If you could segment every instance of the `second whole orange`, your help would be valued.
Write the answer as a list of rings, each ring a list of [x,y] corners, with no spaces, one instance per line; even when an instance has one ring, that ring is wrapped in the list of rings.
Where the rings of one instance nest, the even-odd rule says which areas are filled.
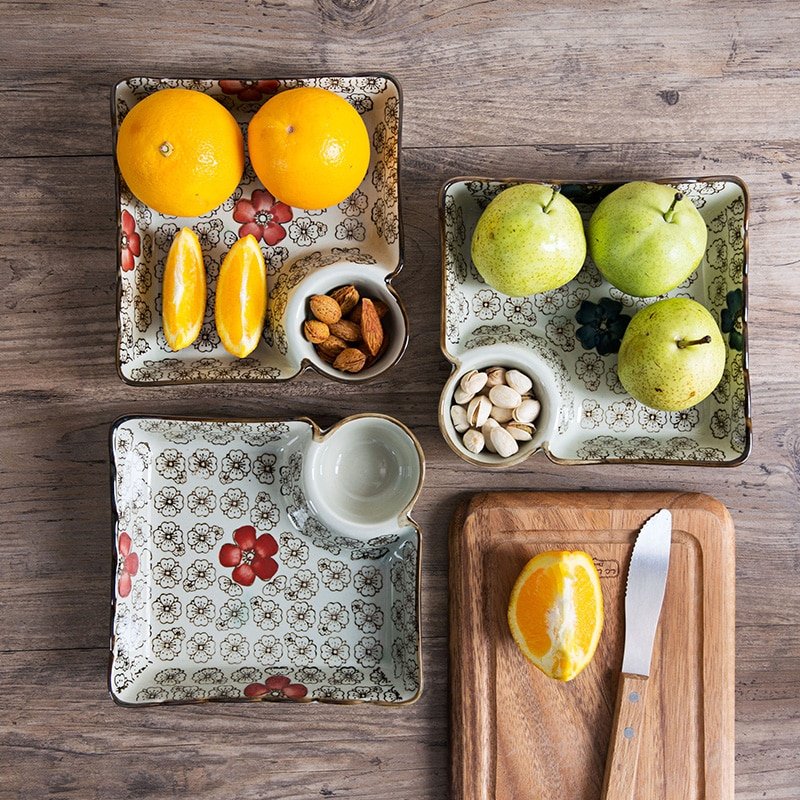
[[[347,198],[359,185],[366,175],[370,158],[370,140],[365,124],[356,110],[342,97],[330,91],[315,87],[299,87],[276,94],[255,114],[248,126],[248,148],[252,165],[259,179],[275,197],[294,207],[313,210],[328,208]]]

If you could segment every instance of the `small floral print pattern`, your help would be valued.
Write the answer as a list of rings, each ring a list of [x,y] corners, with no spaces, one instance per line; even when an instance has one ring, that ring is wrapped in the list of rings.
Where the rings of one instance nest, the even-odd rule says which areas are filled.
[[[287,532],[280,535],[280,553],[281,561],[288,567],[294,569],[300,568],[307,562],[309,555],[309,549],[307,544],[301,538],[293,536]]]
[[[183,575],[183,571],[181,566],[174,558],[161,558],[153,565],[152,572],[156,584],[165,589],[173,588],[179,584]]]
[[[189,531],[187,535],[188,546],[197,553],[206,553],[211,551],[216,545],[223,535],[223,531],[220,526],[203,523],[196,523]]]
[[[597,354],[592,352],[583,353],[577,360],[575,368],[577,377],[581,379],[588,390],[595,391],[599,388],[602,377],[605,371],[605,364],[602,358]]]
[[[319,590],[319,582],[317,577],[311,570],[305,569],[300,569],[289,580],[286,592],[286,597],[291,600],[310,600]]]
[[[244,696],[253,699],[292,700],[302,700],[309,692],[305,685],[298,683],[292,683],[289,677],[282,675],[274,675],[267,678],[264,683],[251,683],[243,690]]]
[[[584,399],[582,403],[582,411],[580,424],[582,428],[591,429],[599,427],[603,422],[605,418],[605,411],[598,401],[591,399]]]
[[[666,424],[667,420],[667,416],[666,412],[643,406],[639,409],[638,416],[638,420],[643,429],[649,432],[656,432],[662,429]]]
[[[725,409],[719,409],[712,415],[711,424],[711,429],[715,438],[724,439],[731,432],[731,420],[729,412]]]
[[[131,550],[132,542],[131,538],[127,532],[122,532],[119,536],[117,548],[118,552],[118,565],[119,573],[117,581],[117,593],[120,598],[126,598],[131,592],[132,584],[132,580],[138,572],[139,568],[139,558],[137,554]]]
[[[206,486],[199,486],[190,492],[187,501],[188,507],[196,516],[206,517],[212,513],[216,507],[217,502],[214,494],[212,490]]]
[[[254,505],[251,511],[250,518],[253,525],[259,528],[270,530],[276,526],[280,518],[280,513],[277,504],[273,502],[270,496],[267,492],[258,492]]]
[[[185,591],[189,592],[208,589],[213,585],[216,575],[213,565],[208,561],[204,559],[197,559],[190,564],[186,571],[186,576],[182,584]]]
[[[357,599],[352,604],[356,625],[363,633],[375,633],[384,625],[384,614],[380,607],[376,604]]]
[[[574,349],[575,343],[575,329],[573,323],[563,316],[554,316],[547,323],[545,329],[547,338],[556,345],[566,351],[570,351]]]
[[[287,656],[294,664],[301,665],[306,665],[311,664],[317,655],[317,646],[310,637],[289,633],[285,639]]]
[[[348,566],[344,562],[326,559],[320,559],[318,562],[318,568],[322,582],[328,589],[335,592],[342,591],[351,584],[351,572]]]
[[[233,633],[226,636],[220,643],[220,654],[227,663],[234,664],[238,664],[245,660],[249,655],[250,651],[250,644],[242,634]]]
[[[263,635],[256,642],[253,649],[254,655],[261,663],[278,663],[283,657],[283,645],[277,637],[272,635]]]
[[[158,526],[153,533],[153,541],[160,550],[171,553],[178,556],[183,555],[185,549],[183,541],[183,533],[180,527],[175,523],[171,521],[165,521]]]
[[[699,410],[695,407],[677,412],[671,412],[669,418],[670,424],[677,430],[683,432],[689,432],[699,423]]]
[[[141,239],[139,233],[136,232],[136,224],[134,218],[127,210],[123,210],[121,216],[121,221],[120,225],[121,231],[120,241],[119,245],[122,271],[126,272],[134,270],[136,266],[136,258],[141,254]]]
[[[191,473],[205,479],[210,479],[215,473],[217,469],[217,461],[216,457],[211,450],[202,448],[193,452],[189,459],[189,469]]]
[[[338,208],[344,213],[346,217],[357,217],[362,215],[368,207],[369,201],[368,196],[357,188],[352,194],[338,204]]]
[[[259,101],[266,97],[274,94],[280,89],[280,83],[276,80],[220,80],[219,83],[220,88],[225,94],[237,96],[240,101]]]
[[[364,636],[356,645],[354,649],[354,654],[356,659],[361,666],[368,667],[376,666],[381,660],[383,656],[383,647],[379,640],[371,636]]]
[[[246,513],[249,507],[249,498],[243,489],[237,488],[230,488],[224,493],[220,499],[220,508],[227,517],[234,519],[239,519]]]
[[[226,484],[244,480],[253,468],[249,457],[243,450],[235,449],[230,451],[223,457],[219,477],[221,483]]]
[[[185,635],[184,631],[179,628],[170,628],[162,631],[154,637],[151,644],[154,655],[162,661],[171,661],[180,655],[183,648],[183,642]]]
[[[159,622],[163,624],[171,624],[177,621],[181,615],[182,605],[180,599],[175,595],[171,593],[161,593],[153,602],[153,610]]]
[[[627,430],[634,423],[634,405],[633,401],[624,400],[616,402],[611,405],[606,413],[606,422],[612,430],[619,432]]]
[[[204,595],[200,595],[193,598],[186,607],[186,614],[191,623],[199,627],[205,627],[213,622],[216,615],[216,608],[211,598]]]
[[[275,481],[275,474],[274,469],[276,461],[276,456],[270,453],[266,453],[257,457],[253,462],[253,474],[260,483],[270,485]]]
[[[243,627],[248,621],[250,614],[249,606],[240,599],[232,598],[225,602],[220,608],[216,626],[219,630],[230,629],[237,629]]]
[[[295,603],[289,607],[286,616],[287,621],[294,631],[307,631],[315,625],[316,614],[312,606],[306,602],[302,601]]]
[[[477,292],[472,302],[472,306],[473,310],[480,320],[489,320],[495,317],[500,310],[501,306],[499,297],[496,293],[489,289],[484,289]]]
[[[322,236],[327,232],[327,225],[321,221],[313,219],[309,217],[298,217],[290,223],[288,231],[289,236],[294,243],[300,247],[310,247]]]
[[[350,616],[348,610],[342,603],[336,602],[330,602],[324,606],[319,615],[319,631],[324,635],[341,631],[345,629],[349,623]]]
[[[536,315],[531,301],[527,298],[518,298],[508,297],[503,304],[503,313],[506,319],[513,324],[524,325],[534,325],[536,322]]]
[[[377,567],[371,566],[364,566],[354,575],[354,584],[357,590],[362,596],[369,597],[375,596],[381,589],[383,585],[383,579],[380,571]]]
[[[630,316],[623,313],[623,304],[617,301],[602,297],[598,303],[593,303],[587,300],[582,302],[576,314],[576,319],[580,326],[575,333],[585,350],[596,349],[599,354],[603,356],[618,352],[625,331],[631,320]]]
[[[320,654],[325,663],[331,666],[341,666],[350,658],[350,646],[340,637],[332,637],[323,642],[320,648]]]
[[[356,218],[348,217],[338,224],[335,229],[335,237],[340,240],[357,241],[364,241],[366,234],[366,230],[362,222]]]
[[[243,586],[251,586],[257,577],[264,581],[271,579],[276,573],[278,569],[278,562],[272,557],[278,553],[278,544],[272,535],[266,533],[259,536],[253,526],[245,525],[235,530],[233,536],[235,544],[228,543],[223,545],[219,553],[219,561],[225,567],[234,567],[231,578],[237,583]]]
[[[257,596],[252,598],[250,602],[252,609],[254,622],[261,628],[268,631],[273,630],[279,626],[283,619],[283,610],[275,601]]]
[[[174,517],[183,509],[184,503],[184,497],[176,487],[168,486],[162,489],[155,495],[154,502],[156,508],[164,517]]]
[[[241,225],[238,232],[240,238],[252,235],[258,240],[263,240],[265,244],[272,246],[277,244],[285,238],[286,232],[283,225],[293,219],[292,209],[286,204],[276,200],[270,192],[262,189],[254,191],[249,199],[242,199],[237,202],[234,208],[233,219]]]

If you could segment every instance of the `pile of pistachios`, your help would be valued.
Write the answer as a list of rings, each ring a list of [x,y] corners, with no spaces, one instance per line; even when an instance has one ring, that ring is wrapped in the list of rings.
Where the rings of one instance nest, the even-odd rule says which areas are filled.
[[[534,423],[540,413],[541,405],[532,393],[533,384],[531,379],[519,370],[496,366],[483,370],[471,370],[462,377],[454,395],[450,414],[456,431],[461,434],[464,447],[475,455],[485,450],[506,459],[517,453],[521,442],[530,441],[536,429]]]

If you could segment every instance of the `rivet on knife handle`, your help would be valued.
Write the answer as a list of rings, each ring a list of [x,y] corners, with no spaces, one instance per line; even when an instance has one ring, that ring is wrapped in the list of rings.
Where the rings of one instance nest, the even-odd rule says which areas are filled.
[[[644,676],[621,673],[618,688],[616,706],[607,759],[602,798],[606,800],[631,800],[635,797],[637,764],[645,716],[645,702],[648,683],[648,677]]]

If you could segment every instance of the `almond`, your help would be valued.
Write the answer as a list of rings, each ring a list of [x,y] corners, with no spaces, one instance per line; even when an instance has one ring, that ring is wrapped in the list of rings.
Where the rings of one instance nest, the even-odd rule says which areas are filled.
[[[316,319],[328,325],[338,322],[342,316],[341,308],[336,300],[329,296],[325,295],[313,295],[310,300],[310,308],[311,312]]]
[[[340,305],[342,316],[347,316],[355,307],[358,304],[360,297],[358,292],[354,285],[347,285],[337,289],[330,293],[330,296]]]
[[[306,321],[303,329],[305,338],[310,342],[314,344],[319,344],[323,342],[329,337],[331,332],[328,325],[315,319]]]
[[[347,344],[337,336],[332,335],[318,345],[317,349],[320,354],[327,356],[333,359],[340,353],[347,348]]]
[[[349,320],[342,319],[330,326],[330,333],[340,338],[346,342],[358,342],[361,338],[361,331],[359,325]]]
[[[354,348],[347,348],[340,352],[332,364],[334,368],[345,372],[356,373],[360,371],[364,368],[366,361],[366,355],[361,351]]]
[[[379,318],[382,319],[387,314],[389,309],[387,304],[379,300],[373,300],[372,302]],[[362,304],[360,301],[355,307],[350,315],[349,319],[360,325],[362,313]]]
[[[383,346],[384,338],[384,334],[382,325],[376,309],[372,300],[365,298],[361,301],[362,312],[360,324],[361,330],[361,337],[368,352],[373,356],[377,356]]]

